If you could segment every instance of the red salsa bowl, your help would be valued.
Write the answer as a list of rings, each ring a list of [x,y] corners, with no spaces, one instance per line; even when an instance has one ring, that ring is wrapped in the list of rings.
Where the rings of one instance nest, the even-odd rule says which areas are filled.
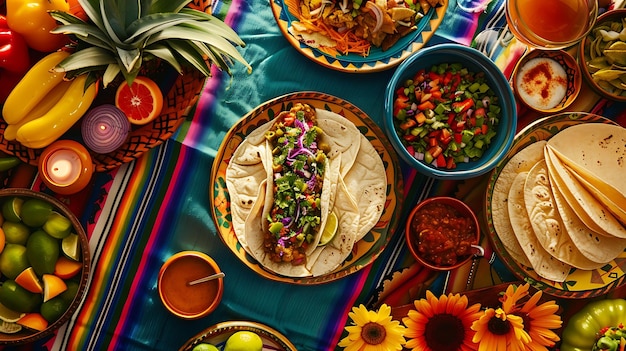
[[[425,266],[437,270],[450,270],[461,266],[476,256],[482,254],[482,248],[478,246],[480,239],[480,230],[477,218],[473,211],[464,202],[451,197],[434,197],[425,200],[416,205],[410,214],[406,223],[405,235],[409,249],[416,260]]]

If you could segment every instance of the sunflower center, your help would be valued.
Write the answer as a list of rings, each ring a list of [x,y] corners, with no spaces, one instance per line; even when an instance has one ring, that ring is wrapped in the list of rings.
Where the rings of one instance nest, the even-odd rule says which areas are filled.
[[[495,317],[492,317],[489,321],[487,326],[490,332],[496,335],[505,335],[509,332],[511,327],[509,321],[507,320],[503,320],[499,318]]]
[[[386,332],[385,327],[377,323],[369,322],[362,326],[361,336],[365,343],[372,345],[376,345],[380,344],[384,342],[386,336]]]
[[[431,350],[444,351],[454,351],[459,350],[465,338],[465,330],[461,320],[453,315],[447,314],[438,314],[431,318],[426,325],[424,334],[427,344]]]

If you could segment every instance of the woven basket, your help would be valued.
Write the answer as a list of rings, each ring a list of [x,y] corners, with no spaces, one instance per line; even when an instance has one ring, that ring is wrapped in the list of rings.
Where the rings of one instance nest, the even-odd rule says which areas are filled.
[[[111,153],[101,154],[91,153],[92,158],[96,171],[101,172],[111,170],[125,163],[135,160],[145,152],[159,145],[172,136],[180,126],[197,102],[206,81],[206,77],[196,70],[186,69],[182,75],[176,74],[175,80],[164,97],[162,113],[150,123],[142,126],[133,126],[128,139],[121,147]],[[0,117],[0,151],[10,155],[14,155],[20,158],[23,162],[36,166],[43,149],[32,149],[22,146],[19,142],[4,140],[4,132],[8,124]],[[211,13],[211,0],[193,0],[188,7]],[[72,132],[68,132],[69,138],[76,139],[70,136]]]

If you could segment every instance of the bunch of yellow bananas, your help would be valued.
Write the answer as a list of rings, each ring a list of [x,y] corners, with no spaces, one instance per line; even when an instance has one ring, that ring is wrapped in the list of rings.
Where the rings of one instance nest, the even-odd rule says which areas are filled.
[[[97,84],[91,84],[86,88],[87,75],[83,74],[70,81],[64,81],[64,73],[52,71],[69,53],[62,51],[57,51],[45,56],[30,69],[11,92],[5,101],[2,111],[3,118],[8,124],[4,136],[6,140],[16,140],[26,147],[35,149],[44,148],[59,138],[66,132],[84,115],[91,105],[97,94]]]

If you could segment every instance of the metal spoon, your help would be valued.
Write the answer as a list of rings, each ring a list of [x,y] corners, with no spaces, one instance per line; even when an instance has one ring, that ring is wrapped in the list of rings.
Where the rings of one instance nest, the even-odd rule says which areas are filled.
[[[201,283],[216,279],[224,277],[226,275],[222,272],[221,272],[205,277],[201,278],[188,282],[187,285],[190,286]]]

